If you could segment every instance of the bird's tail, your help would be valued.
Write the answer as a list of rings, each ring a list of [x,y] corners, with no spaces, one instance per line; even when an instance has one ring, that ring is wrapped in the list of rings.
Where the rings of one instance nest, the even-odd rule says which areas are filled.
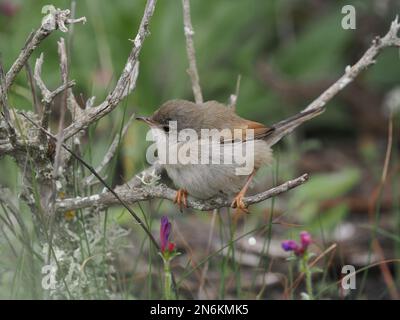
[[[309,120],[319,115],[326,110],[323,106],[318,108],[315,108],[308,111],[304,111],[297,114],[289,118],[284,120],[277,123],[272,126],[269,134],[265,137],[265,141],[271,146],[275,144],[285,136],[293,131],[293,130],[304,122]]]

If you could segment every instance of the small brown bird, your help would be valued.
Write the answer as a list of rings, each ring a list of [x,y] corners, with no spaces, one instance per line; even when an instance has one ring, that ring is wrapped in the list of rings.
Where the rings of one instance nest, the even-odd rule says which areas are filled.
[[[178,134],[183,131],[190,129],[200,137],[204,129],[217,130],[220,134],[220,139],[216,142],[211,143],[211,151],[221,148],[232,150],[235,146],[242,147],[244,151],[249,144],[253,142],[254,164],[252,170],[245,175],[238,174],[237,169],[244,166],[237,161],[216,163],[206,157],[206,163],[198,160],[203,159],[200,151],[190,155],[190,161],[178,159],[164,163],[166,172],[178,189],[175,202],[187,206],[186,198],[188,194],[196,198],[205,199],[218,195],[235,196],[231,205],[247,212],[243,199],[254,175],[260,167],[271,164],[273,160],[271,146],[304,122],[318,115],[324,111],[323,107],[300,113],[294,116],[268,127],[260,123],[242,118],[235,113],[233,109],[215,101],[210,101],[200,104],[196,104],[192,102],[183,100],[172,100],[165,103],[150,117],[138,117],[137,119],[146,122],[153,130],[157,131],[156,137],[157,149],[165,148],[169,137],[173,134]],[[179,150],[187,149],[195,143],[202,145],[203,137],[193,141],[178,141],[175,146]],[[237,139],[234,132],[242,132],[241,137]],[[172,145],[168,144],[167,153],[171,151]],[[223,160],[221,154],[217,157]]]

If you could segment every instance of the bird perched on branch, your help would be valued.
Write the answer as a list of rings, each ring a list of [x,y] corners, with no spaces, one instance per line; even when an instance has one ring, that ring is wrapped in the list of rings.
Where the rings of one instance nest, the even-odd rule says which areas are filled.
[[[149,125],[155,138],[159,157],[162,153],[164,157],[164,166],[169,177],[178,189],[175,200],[181,208],[187,205],[186,198],[188,194],[199,199],[207,199],[217,195],[224,195],[233,197],[232,206],[247,212],[243,199],[255,174],[260,167],[271,164],[273,159],[271,147],[283,137],[294,130],[299,125],[323,112],[324,106],[303,112],[268,127],[263,124],[242,118],[235,113],[233,109],[215,101],[210,101],[200,104],[182,100],[172,100],[165,103],[150,117],[137,117],[137,119],[143,121]],[[251,162],[250,170],[246,165],[245,161]]]

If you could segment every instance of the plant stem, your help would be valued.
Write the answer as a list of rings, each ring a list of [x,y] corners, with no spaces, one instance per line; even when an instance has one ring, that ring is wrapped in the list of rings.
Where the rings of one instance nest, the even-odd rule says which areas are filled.
[[[306,282],[306,288],[308,296],[310,300],[314,300],[312,286],[312,273],[308,264],[308,253],[304,254],[302,260],[301,259],[303,266],[303,270],[305,274]]]
[[[163,259],[164,263],[164,296],[166,300],[171,300],[173,299],[172,290],[172,276],[170,268],[170,263],[169,259]]]

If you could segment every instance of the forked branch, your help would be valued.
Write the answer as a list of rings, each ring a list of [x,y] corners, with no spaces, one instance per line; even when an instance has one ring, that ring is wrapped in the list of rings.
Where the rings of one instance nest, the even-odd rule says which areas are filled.
[[[156,0],[148,0],[144,12],[136,37],[132,40],[133,46],[124,68],[118,81],[115,87],[108,95],[106,99],[102,103],[95,107],[86,110],[70,125],[64,129],[64,134],[65,140],[69,139],[81,130],[86,129],[91,124],[97,121],[115,109],[120,102],[124,98],[135,89],[139,66],[139,55],[145,39],[149,34],[149,28],[150,20],[155,10]]]

